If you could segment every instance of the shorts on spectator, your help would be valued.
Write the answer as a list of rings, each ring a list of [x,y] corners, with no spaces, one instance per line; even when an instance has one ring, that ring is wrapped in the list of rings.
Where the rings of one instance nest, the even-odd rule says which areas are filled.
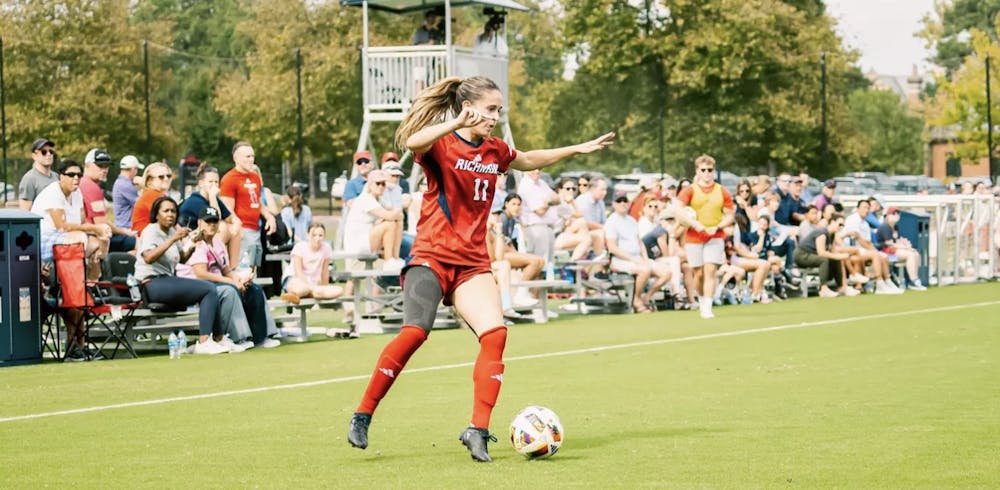
[[[629,260],[622,259],[618,257],[612,257],[610,265],[611,270],[615,272],[620,272],[630,274],[635,274],[635,269],[639,264]],[[645,259],[646,266],[651,266],[653,261],[649,259]]]
[[[688,262],[691,267],[700,267],[707,263],[719,265],[725,263],[725,247],[724,240],[719,238],[714,238],[703,244],[696,244],[690,243],[684,244]]]
[[[55,245],[66,244],[67,232],[55,231],[41,235],[41,261],[53,262],[53,246]]]
[[[240,257],[235,258],[235,263],[239,264],[244,254],[249,254],[249,259],[251,266],[260,266],[263,258],[263,248],[261,242],[260,230],[253,230],[243,229],[242,234],[240,248]]]

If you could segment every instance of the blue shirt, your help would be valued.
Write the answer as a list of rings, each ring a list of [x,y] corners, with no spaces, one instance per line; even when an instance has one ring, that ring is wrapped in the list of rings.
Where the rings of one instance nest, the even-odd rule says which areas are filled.
[[[358,176],[351,179],[345,186],[343,198],[344,202],[349,202],[358,197],[361,193],[366,183],[366,177]]]
[[[877,231],[880,227],[881,223],[877,217],[870,211],[866,216],[865,220],[869,225],[872,231],[872,236],[870,240],[873,243],[877,243]]]
[[[310,207],[303,204],[298,218],[294,215],[294,211],[291,206],[287,206],[281,210],[281,218],[284,223],[293,237],[303,241],[308,240],[308,229],[311,223],[312,219],[311,211]]]
[[[132,214],[135,203],[138,198],[138,191],[131,179],[125,176],[119,175],[115,182],[113,187],[112,196],[115,219],[115,225],[121,228],[131,229],[132,225]]]
[[[181,204],[179,208],[178,224],[185,226],[193,230],[197,228],[198,224],[198,217],[202,210],[209,206],[208,200],[202,196],[200,192],[195,192],[186,198]],[[232,214],[220,199],[218,202],[222,220],[225,220]]]

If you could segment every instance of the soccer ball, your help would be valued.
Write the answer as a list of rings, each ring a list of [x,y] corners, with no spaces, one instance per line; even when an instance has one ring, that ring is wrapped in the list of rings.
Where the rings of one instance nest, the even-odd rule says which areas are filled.
[[[554,455],[560,447],[564,439],[563,428],[558,416],[550,409],[539,406],[528,406],[520,411],[514,418],[510,427],[511,442],[515,450],[529,459],[541,459]]]

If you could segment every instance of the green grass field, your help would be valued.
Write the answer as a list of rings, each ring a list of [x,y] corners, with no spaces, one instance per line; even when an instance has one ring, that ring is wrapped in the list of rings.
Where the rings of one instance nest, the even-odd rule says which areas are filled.
[[[771,305],[718,308],[715,321],[701,321],[695,312],[669,312],[638,316],[563,316],[550,324],[514,326],[508,339],[506,381],[491,426],[501,441],[491,447],[494,464],[474,464],[456,437],[468,421],[471,405],[471,365],[478,347],[468,330],[435,331],[376,412],[366,452],[347,446],[346,427],[380,349],[391,337],[371,336],[355,340],[325,340],[236,355],[169,360],[165,354],[147,354],[139,359],[65,365],[55,364],[0,369],[0,488],[83,487],[561,488],[565,487],[796,488],[998,488],[1000,479],[1000,284],[979,284],[891,296],[797,300]],[[529,403],[550,406],[562,417],[567,441],[552,460],[527,462],[511,449],[506,432],[511,416]],[[116,405],[126,406],[27,418],[14,417]]]

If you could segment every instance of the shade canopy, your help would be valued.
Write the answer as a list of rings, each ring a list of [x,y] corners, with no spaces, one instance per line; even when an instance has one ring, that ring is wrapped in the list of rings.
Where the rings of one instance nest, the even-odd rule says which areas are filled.
[[[368,8],[400,14],[428,10],[437,7],[443,8],[445,0],[368,0]],[[529,8],[512,0],[452,0],[449,4],[453,7],[476,5],[512,10],[529,11]],[[341,0],[341,4],[347,6],[362,6],[364,0]]]

